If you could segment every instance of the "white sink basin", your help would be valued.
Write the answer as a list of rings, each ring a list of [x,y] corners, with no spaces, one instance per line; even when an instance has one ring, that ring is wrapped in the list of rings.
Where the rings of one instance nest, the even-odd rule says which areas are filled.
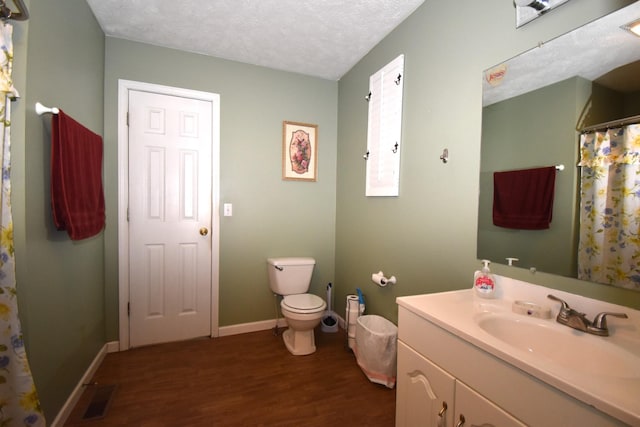
[[[499,276],[498,290],[503,293],[495,299],[478,299],[471,289],[397,298],[398,304],[431,323],[484,351],[579,400],[629,424],[640,426],[640,409],[638,398],[640,394],[640,311]],[[556,321],[559,304],[548,299],[547,295],[552,292],[591,319],[599,312],[623,312],[629,315],[627,319],[609,318],[610,337],[602,337],[575,330]],[[552,318],[545,319],[514,313],[512,309],[514,301],[526,301],[550,309]]]
[[[488,312],[477,315],[476,320],[479,327],[492,336],[513,347],[562,366],[568,369],[581,371],[586,374],[623,378],[640,378],[640,355],[636,355],[617,345],[605,337],[592,336],[580,331],[576,331],[566,326],[556,324],[554,320],[541,320],[510,313],[493,313]]]

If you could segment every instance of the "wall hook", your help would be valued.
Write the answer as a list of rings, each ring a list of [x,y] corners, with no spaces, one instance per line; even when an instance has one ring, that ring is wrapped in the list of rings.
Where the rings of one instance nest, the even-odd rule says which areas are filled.
[[[371,92],[370,92],[365,96],[365,100],[368,102],[370,101],[372,93],[371,95]]]
[[[365,155],[362,157],[366,160],[370,159],[369,158],[370,153],[368,150]]]
[[[401,74],[398,74],[397,79],[396,77],[395,84],[398,85],[399,85],[401,81],[401,76],[402,78]]]
[[[447,163],[449,155],[448,150],[446,147],[443,151],[442,155],[440,157],[440,161],[441,159],[443,163]]]
[[[393,153],[397,153],[398,149],[399,146],[397,142],[396,142],[394,146],[393,147],[392,151]]]

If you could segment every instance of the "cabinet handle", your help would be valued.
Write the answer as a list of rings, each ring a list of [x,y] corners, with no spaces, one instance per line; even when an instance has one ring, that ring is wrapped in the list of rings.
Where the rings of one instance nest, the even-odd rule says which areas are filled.
[[[461,414],[459,418],[459,422],[457,423],[455,427],[461,427],[463,426],[465,422],[465,418],[464,415]]]
[[[442,418],[445,416],[447,408],[448,408],[447,404],[444,400],[442,403],[442,407],[438,414],[439,417]]]

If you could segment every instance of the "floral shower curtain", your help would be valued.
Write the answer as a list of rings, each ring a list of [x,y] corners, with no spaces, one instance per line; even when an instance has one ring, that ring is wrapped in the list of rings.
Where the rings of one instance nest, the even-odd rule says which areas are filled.
[[[640,290],[640,125],[632,125],[599,132],[581,134],[580,147],[581,187],[580,226],[580,238],[578,256],[578,275],[580,279],[617,286],[630,289]]]
[[[0,97],[0,162],[2,166],[0,201],[0,427],[9,426],[44,426],[45,422],[26,355],[18,312],[16,296],[15,266],[13,236],[13,226],[10,199],[10,100],[17,96],[11,80],[13,52],[12,39],[12,25],[3,22],[0,33]]]

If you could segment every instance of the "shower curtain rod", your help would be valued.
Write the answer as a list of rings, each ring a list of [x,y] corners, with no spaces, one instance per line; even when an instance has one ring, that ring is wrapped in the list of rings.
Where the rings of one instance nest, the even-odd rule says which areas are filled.
[[[14,20],[23,21],[27,20],[29,17],[28,9],[22,0],[12,0],[18,10],[17,12],[12,11],[6,4],[5,0],[0,0],[0,18],[3,20],[10,19]]]
[[[634,124],[640,123],[640,115],[636,115],[638,116],[633,116],[625,118],[607,122],[594,125],[586,127],[580,130],[580,133],[595,131],[605,130],[616,127],[620,127],[625,125]]]

